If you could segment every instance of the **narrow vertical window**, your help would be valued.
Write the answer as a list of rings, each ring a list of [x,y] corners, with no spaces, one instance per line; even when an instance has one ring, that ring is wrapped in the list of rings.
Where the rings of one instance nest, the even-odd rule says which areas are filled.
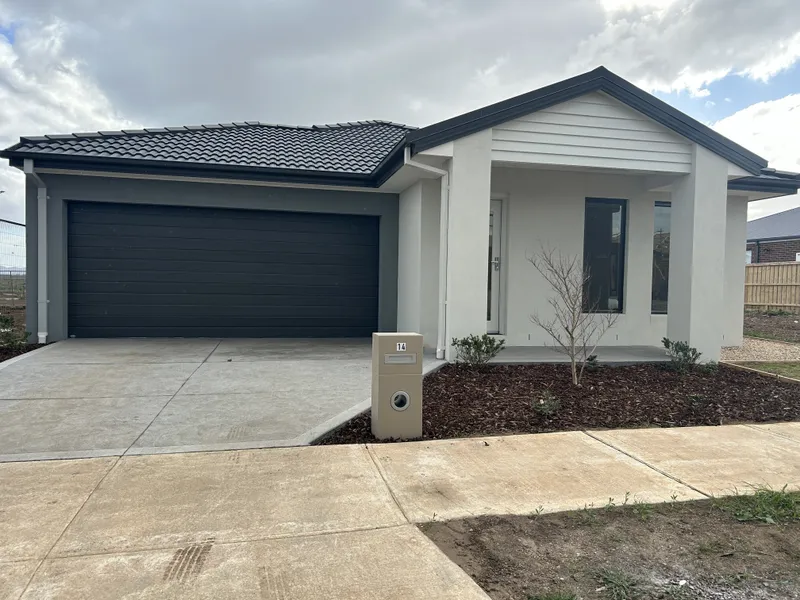
[[[583,302],[586,312],[623,312],[623,296],[626,219],[626,200],[621,200],[587,198],[585,209],[584,238],[584,271],[589,275],[584,287]]]
[[[655,207],[653,249],[653,258],[651,310],[655,314],[666,314],[668,306],[669,261],[670,249],[670,238],[671,206],[669,202],[656,202]]]

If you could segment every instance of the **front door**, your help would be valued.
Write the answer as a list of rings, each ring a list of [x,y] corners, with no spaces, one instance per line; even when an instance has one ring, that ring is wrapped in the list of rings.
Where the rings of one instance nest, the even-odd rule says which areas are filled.
[[[489,236],[488,269],[487,327],[487,333],[499,333],[500,279],[502,264],[501,250],[502,246],[502,202],[498,200],[491,200]]]

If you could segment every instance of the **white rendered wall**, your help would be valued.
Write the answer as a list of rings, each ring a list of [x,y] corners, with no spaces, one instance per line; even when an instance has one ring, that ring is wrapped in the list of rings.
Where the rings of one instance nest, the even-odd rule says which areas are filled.
[[[685,341],[703,353],[703,360],[719,360],[726,311],[723,301],[723,289],[725,277],[727,190],[728,162],[700,146],[694,146],[693,172],[673,185],[672,199],[668,331],[668,338],[677,341]]]
[[[420,331],[423,335],[425,347],[436,348],[438,327],[439,293],[439,251],[440,217],[441,179],[435,180],[423,180],[422,220],[420,282]]]
[[[404,332],[419,332],[421,327],[421,307],[420,303],[421,287],[421,243],[422,221],[422,182],[418,181],[402,192],[399,197],[398,236],[398,297],[397,330]]]
[[[450,191],[448,237],[448,266],[447,275],[448,287],[446,333],[448,347],[446,357],[451,360],[454,356],[449,343],[451,338],[486,333],[488,241],[492,167],[491,163],[492,136],[490,129],[453,141],[453,158],[449,165],[450,171]]]
[[[553,293],[527,259],[543,245],[557,248],[563,253],[582,257],[585,198],[592,197],[627,199],[628,220],[626,250],[624,300],[624,313],[619,316],[616,326],[602,340],[602,345],[658,345],[666,332],[667,315],[650,315],[651,293],[654,201],[669,201],[669,194],[643,192],[643,179],[629,175],[605,175],[582,172],[539,171],[530,169],[494,168],[492,176],[492,194],[504,196],[504,210],[508,211],[504,256],[506,286],[501,291],[501,304],[505,303],[505,322],[501,324],[501,330],[509,346],[552,344],[552,340],[529,319],[534,310],[546,318],[553,314],[547,300]]]
[[[740,346],[743,340],[744,287],[745,277],[745,256],[747,232],[747,198],[728,196],[727,203],[727,213],[725,239],[724,323],[723,328],[723,346]]]
[[[398,330],[422,333],[425,347],[435,348],[437,339],[438,301],[439,223],[440,180],[422,179],[400,193],[399,200],[398,271]]]
[[[497,162],[640,170],[655,172],[690,173],[692,162],[691,143],[679,135],[620,102],[600,92],[594,92],[502,124],[493,129],[493,159]]]

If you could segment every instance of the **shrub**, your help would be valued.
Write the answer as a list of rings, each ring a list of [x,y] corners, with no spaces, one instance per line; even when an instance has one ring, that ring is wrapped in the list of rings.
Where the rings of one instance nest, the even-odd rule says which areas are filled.
[[[686,342],[678,341],[674,342],[665,337],[661,340],[668,354],[673,369],[680,373],[685,373],[693,369],[696,365],[701,355],[697,349],[692,347]]]
[[[15,328],[14,318],[9,315],[0,314],[0,346],[13,348],[25,344],[27,340],[27,334],[19,331]]]
[[[699,366],[700,371],[706,374],[712,375],[717,373],[719,370],[719,364],[715,361],[710,361],[706,363]]]
[[[599,370],[601,365],[598,361],[598,358],[596,354],[592,354],[587,358],[585,367],[588,372],[595,372]]]
[[[534,411],[544,416],[553,416],[560,408],[560,401],[556,395],[552,391],[548,386],[541,393],[538,398],[534,398],[532,405]]]
[[[594,352],[604,334],[616,324],[619,313],[597,311],[599,307],[597,302],[590,304],[583,292],[591,282],[591,275],[588,269],[584,268],[582,256],[576,255],[565,255],[555,250],[542,247],[540,251],[528,259],[544,280],[551,286],[553,295],[547,299],[553,315],[545,318],[536,312],[530,315],[531,321],[539,327],[555,342],[554,349],[564,354],[569,358],[573,385],[580,386],[583,375]]]
[[[453,338],[452,343],[456,351],[456,362],[463,363],[472,366],[478,366],[485,365],[488,361],[496,356],[505,346],[505,341],[497,339],[487,334],[480,336],[472,334],[463,338]]]

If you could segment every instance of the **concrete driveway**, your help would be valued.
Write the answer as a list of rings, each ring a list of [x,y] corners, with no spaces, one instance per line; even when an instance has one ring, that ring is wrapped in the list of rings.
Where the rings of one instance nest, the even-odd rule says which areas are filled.
[[[321,431],[365,409],[370,393],[370,340],[332,340],[100,339],[63,341],[0,365],[0,461],[70,458],[300,445],[309,443]]]

